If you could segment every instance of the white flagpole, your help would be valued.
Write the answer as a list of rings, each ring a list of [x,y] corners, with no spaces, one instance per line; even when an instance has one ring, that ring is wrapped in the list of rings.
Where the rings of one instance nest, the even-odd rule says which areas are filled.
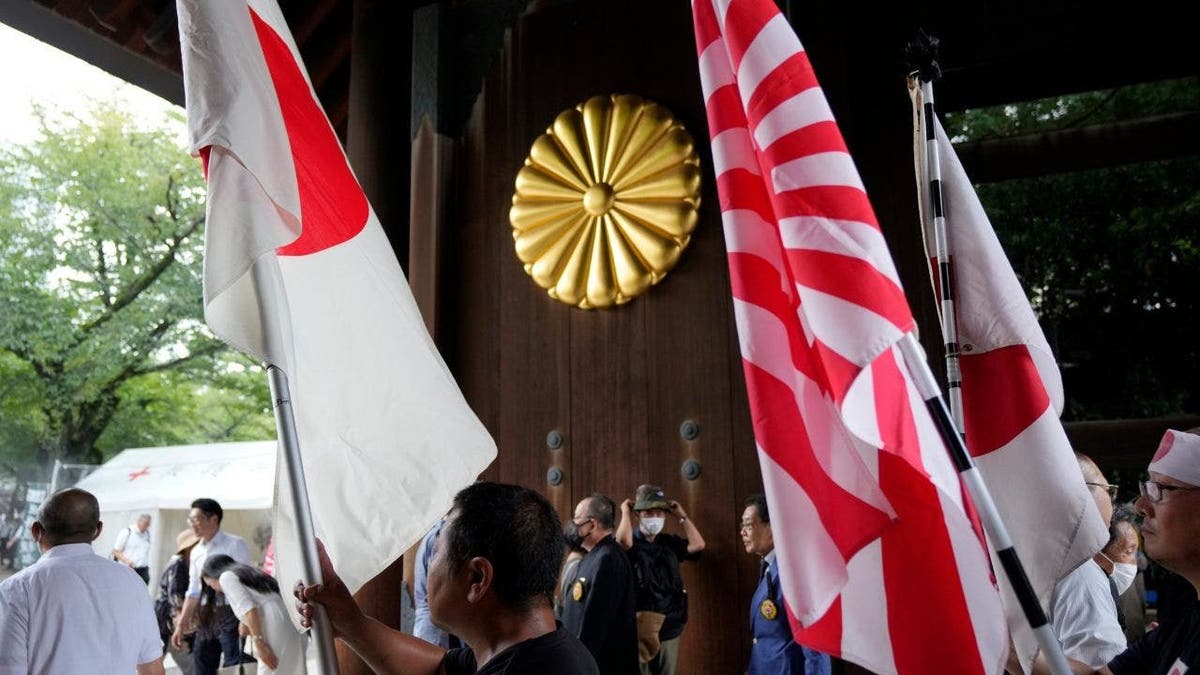
[[[919,111],[926,149],[925,180],[931,203],[926,205],[933,220],[940,295],[942,329],[946,348],[947,375],[951,410],[947,408],[920,344],[912,333],[906,334],[899,344],[909,372],[937,426],[949,453],[978,511],[983,526],[1043,653],[1054,675],[1072,675],[1060,642],[1055,635],[981,474],[971,458],[965,443],[957,329],[953,298],[953,277],[950,263],[952,254],[942,195],[939,151],[937,144],[933,99],[932,82],[940,76],[940,68],[935,59],[936,39],[923,35],[909,47],[910,56],[918,56],[917,70],[913,75],[920,85],[921,107]]]
[[[301,554],[301,570],[306,586],[323,583],[317,550],[315,533],[289,388],[286,375],[276,364],[267,364],[268,379],[277,432],[290,488],[289,492],[296,521]],[[278,343],[281,332],[278,325],[280,315],[275,296],[277,288],[274,278],[266,267],[270,257],[258,260],[253,266],[254,283],[268,345]],[[323,675],[338,675],[339,670],[331,625],[321,605],[314,605],[315,613],[311,632],[318,665]],[[280,591],[287,593],[293,581],[285,579]]]
[[[952,251],[944,211],[941,188],[941,170],[935,130],[932,120],[934,112],[932,82],[918,78],[923,108],[916,114],[922,115],[926,158],[924,183],[927,187],[931,203],[927,205],[933,226],[939,291],[940,321],[945,347],[945,358],[950,409],[959,432],[965,437],[965,420],[963,411],[961,370],[959,362],[960,354],[953,288]]]

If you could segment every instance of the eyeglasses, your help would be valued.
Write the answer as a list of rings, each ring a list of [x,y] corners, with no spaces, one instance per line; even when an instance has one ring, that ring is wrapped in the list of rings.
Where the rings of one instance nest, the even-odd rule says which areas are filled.
[[[188,523],[193,525],[203,521],[211,517],[212,516],[202,515],[198,517],[192,516],[189,515],[186,519]]]
[[[751,531],[757,527],[757,523],[750,522],[748,523],[740,523],[738,526],[738,532]]]
[[[1116,499],[1118,492],[1119,486],[1115,485],[1098,483],[1090,482],[1086,482],[1085,484],[1092,487],[1098,487],[1104,489],[1108,494],[1111,499]]]
[[[1167,485],[1154,481],[1139,481],[1139,486],[1140,494],[1146,498],[1150,503],[1160,503],[1164,497],[1164,491],[1172,491],[1179,490],[1188,491],[1200,489],[1195,487],[1187,487]]]

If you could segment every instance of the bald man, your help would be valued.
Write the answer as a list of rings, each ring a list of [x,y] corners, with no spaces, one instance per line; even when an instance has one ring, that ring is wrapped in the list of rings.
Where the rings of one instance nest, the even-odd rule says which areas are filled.
[[[131,568],[96,555],[91,546],[102,530],[97,499],[86,491],[73,488],[58,492],[42,505],[30,531],[42,554],[38,561],[0,584],[0,675],[23,675],[27,673],[137,673],[141,675],[163,675],[162,643],[145,583]]]

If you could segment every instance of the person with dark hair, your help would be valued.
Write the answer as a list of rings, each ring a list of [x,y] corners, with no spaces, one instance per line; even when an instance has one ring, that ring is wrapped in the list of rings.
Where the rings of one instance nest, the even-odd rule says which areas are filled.
[[[739,530],[746,552],[761,557],[760,581],[751,601],[751,624],[752,644],[747,675],[829,675],[831,671],[831,660],[829,656],[798,644],[794,640],[785,610],[785,601],[776,556],[766,496],[759,494],[745,499]]]
[[[164,674],[162,647],[154,614],[144,583],[131,568],[94,554],[92,543],[102,531],[97,498],[83,490],[71,488],[55,493],[41,507],[30,531],[42,554],[38,562],[0,583],[0,675],[23,675],[29,673],[136,673],[140,675],[160,675]]]
[[[323,606],[336,635],[351,648],[377,673],[416,675],[522,675],[598,675],[595,661],[577,638],[556,625],[551,604],[562,555],[562,538],[554,508],[541,494],[518,486],[480,481],[459,492],[439,534],[427,577],[430,614],[436,625],[460,637],[467,646],[449,651],[388,627],[363,613],[333,568],[322,546],[317,545],[324,583],[310,587],[298,582],[295,592],[304,625],[311,625],[314,603]]]
[[[208,555],[224,554],[243,564],[250,564],[249,548],[243,538],[222,531],[223,508],[213,499],[201,498],[193,501],[187,520],[193,532],[200,539],[191,552],[189,564],[189,582],[184,603],[171,638],[172,647],[182,650],[184,630],[191,625],[201,605],[201,572]],[[237,665],[241,660],[237,619],[223,594],[217,593],[206,606],[196,625],[196,636],[193,651],[196,675],[214,675],[220,666]]]
[[[1138,572],[1136,555],[1139,541],[1135,522],[1137,517],[1131,505],[1125,504],[1114,507],[1109,529],[1110,539],[1102,549],[1093,557],[1093,561],[1108,575],[1110,591],[1114,600],[1119,625],[1128,638],[1125,613],[1121,596],[1132,587]]]
[[[635,602],[640,666],[643,675],[674,675],[678,662],[679,642],[687,621],[688,599],[680,571],[680,562],[697,560],[707,544],[679,501],[667,501],[662,487],[641,484],[636,490],[634,499],[626,499],[621,505],[621,521],[616,532],[616,540],[628,553],[635,575],[636,598]],[[662,532],[668,516],[678,520],[683,536]]]
[[[209,595],[210,603],[216,593],[223,593],[237,618],[247,630],[259,662],[258,675],[267,675],[277,672],[291,675],[306,672],[305,655],[306,636],[296,631],[291,622],[275,579],[257,568],[237,562],[225,554],[209,554],[201,573],[205,588],[201,593]]]
[[[602,675],[625,675],[639,672],[638,646],[635,607],[635,585],[633,569],[628,557],[614,538],[615,504],[608,496],[595,494],[580,501],[564,534],[569,544],[582,546],[587,552],[580,563],[563,601],[562,620],[564,628],[578,636],[595,658]]]

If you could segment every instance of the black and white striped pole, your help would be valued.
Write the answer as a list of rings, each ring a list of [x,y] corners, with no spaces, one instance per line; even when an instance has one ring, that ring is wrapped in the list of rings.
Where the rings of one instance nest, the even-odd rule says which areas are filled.
[[[925,149],[924,178],[929,199],[928,207],[932,222],[935,246],[935,260],[939,294],[940,320],[945,349],[948,395],[950,410],[959,432],[965,436],[960,362],[960,346],[957,333],[957,321],[953,293],[953,276],[951,246],[946,223],[941,185],[941,169],[936,137],[932,83],[928,80],[918,79],[922,106],[920,111]]]
[[[951,249],[942,193],[939,150],[937,146],[932,83],[940,77],[940,67],[936,61],[937,39],[923,34],[909,45],[909,55],[916,67],[915,76],[920,87],[921,117],[926,160],[923,164],[930,203],[926,205],[933,220],[941,323],[944,338],[950,405],[948,409],[920,345],[912,333],[906,334],[899,343],[909,373],[936,425],[952,461],[971,497],[988,538],[1040,647],[1042,654],[1054,675],[1072,675],[1060,642],[1055,635],[984,480],[969,454],[962,431],[963,425],[960,356],[953,296],[953,281]]]

